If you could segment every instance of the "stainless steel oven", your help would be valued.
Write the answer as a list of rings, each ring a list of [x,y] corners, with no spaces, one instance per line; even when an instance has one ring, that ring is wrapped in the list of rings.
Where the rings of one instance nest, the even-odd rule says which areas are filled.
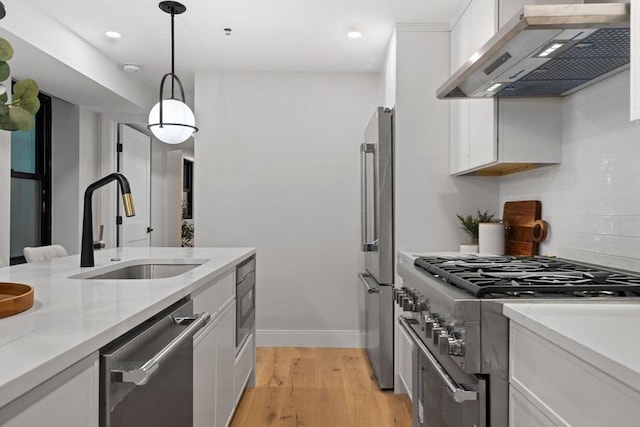
[[[640,296],[640,274],[562,259],[546,257],[532,257],[457,255],[453,256],[433,254],[406,262],[401,260],[397,270],[405,287],[396,289],[395,300],[401,303],[403,313],[399,322],[414,343],[413,389],[414,427],[507,427],[509,423],[509,320],[502,313],[503,303],[517,301],[526,302],[548,300],[600,304],[628,299],[638,300]]]
[[[252,332],[255,322],[255,269],[256,265],[255,256],[252,257],[238,265],[236,271],[236,350],[240,349],[248,337]]]
[[[484,378],[466,373],[458,367],[452,364],[446,367],[434,356],[432,352],[418,335],[415,328],[421,329],[417,320],[401,317],[399,321],[401,326],[414,343],[412,364],[415,377],[412,383],[412,411],[413,427],[487,427],[486,420],[486,386]]]
[[[150,319],[138,327],[101,349],[100,362],[99,427],[147,426],[164,427],[187,426],[192,424],[193,404],[193,335],[205,325],[210,316],[205,313],[194,316],[192,300],[183,300]]]

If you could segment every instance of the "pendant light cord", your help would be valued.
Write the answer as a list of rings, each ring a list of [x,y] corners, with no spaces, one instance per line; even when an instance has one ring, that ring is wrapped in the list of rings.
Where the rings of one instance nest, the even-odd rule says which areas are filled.
[[[171,11],[171,72],[174,76],[175,74],[175,57],[174,50],[175,52],[174,31],[174,18],[175,14],[173,8]],[[172,80],[172,98],[175,98],[175,83],[173,77]]]

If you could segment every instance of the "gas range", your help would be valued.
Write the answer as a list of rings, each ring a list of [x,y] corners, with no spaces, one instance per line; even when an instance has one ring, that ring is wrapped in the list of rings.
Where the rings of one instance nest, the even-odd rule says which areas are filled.
[[[640,296],[640,275],[610,270],[602,267],[562,259],[547,257],[523,257],[507,256],[485,257],[458,257],[432,256],[415,259],[416,266],[453,285],[470,292],[472,296],[480,298],[497,298],[520,297],[532,298],[543,297],[573,297]]]
[[[403,287],[395,290],[395,301],[403,309],[400,324],[415,343],[417,351],[414,380],[421,388],[414,387],[414,404],[427,407],[414,407],[414,427],[450,426],[469,425],[500,427],[508,426],[508,381],[509,321],[502,313],[502,305],[506,302],[525,302],[575,301],[594,303],[629,301],[640,301],[640,274],[550,257],[474,256],[447,256],[435,255],[416,258],[413,265],[401,262],[398,266],[398,273],[403,279]],[[448,396],[450,408],[445,414],[432,403]],[[455,419],[448,419],[451,413],[458,414]]]

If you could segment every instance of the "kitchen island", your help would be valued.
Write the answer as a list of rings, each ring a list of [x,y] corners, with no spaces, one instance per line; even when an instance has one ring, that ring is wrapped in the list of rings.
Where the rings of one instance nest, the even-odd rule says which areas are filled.
[[[195,293],[217,278],[234,271],[235,266],[255,253],[254,248],[123,248],[95,252],[95,267],[80,268],[79,256],[60,258],[45,262],[0,268],[0,282],[15,282],[31,285],[35,292],[35,303],[29,310],[0,320],[0,424],[3,424],[5,406],[73,365],[98,352],[100,348],[179,300]],[[92,271],[111,271],[135,262],[198,264],[195,268],[173,277],[161,279],[143,279],[131,280],[71,278],[75,276],[86,277]]]

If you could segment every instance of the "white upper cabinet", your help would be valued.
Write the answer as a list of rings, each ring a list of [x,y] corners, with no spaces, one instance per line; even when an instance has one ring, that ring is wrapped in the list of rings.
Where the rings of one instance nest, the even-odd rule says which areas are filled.
[[[630,117],[632,121],[640,121],[640,0],[631,0],[631,70],[630,74],[631,82],[631,110]]]
[[[450,172],[455,174],[496,161],[494,114],[495,104],[494,99],[451,100],[450,112],[451,116],[450,129],[451,146],[450,155]],[[496,15],[496,0],[473,0],[469,5],[451,32],[451,72],[453,73],[471,57],[497,30]]]
[[[450,174],[457,175],[472,173],[488,175],[501,175],[529,169],[539,165],[559,163],[561,159],[561,103],[556,99],[503,100],[499,99],[455,99],[450,101]],[[472,0],[451,32],[451,74],[464,63],[490,39],[500,26],[513,17],[524,4],[534,2],[522,0]]]

